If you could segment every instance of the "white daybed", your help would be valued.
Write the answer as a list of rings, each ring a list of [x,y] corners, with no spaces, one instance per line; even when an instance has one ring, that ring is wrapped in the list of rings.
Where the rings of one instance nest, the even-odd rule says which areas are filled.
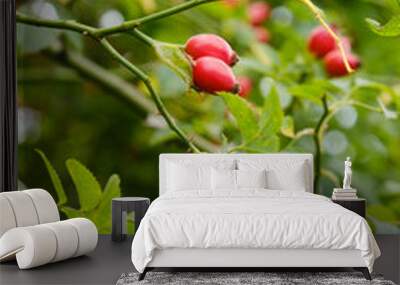
[[[259,267],[352,267],[362,271],[365,277],[369,280],[374,260],[381,254],[365,219],[354,213],[332,202],[328,198],[313,194],[313,156],[309,154],[161,154],[159,164],[159,187],[160,197],[153,202],[141,223],[135,236],[132,246],[132,260],[135,267],[141,273],[139,280],[143,279],[147,271],[154,268],[189,267],[234,267],[239,269]],[[252,184],[256,178],[250,177],[264,169],[266,173],[267,186],[263,189],[256,188],[230,189],[215,189],[216,183],[223,184],[222,178],[227,167],[227,173],[238,170],[235,182]],[[211,190],[203,183],[209,179],[209,174],[204,171],[210,167],[218,174],[211,174]],[[190,170],[195,168],[200,171],[197,177],[190,177]]]

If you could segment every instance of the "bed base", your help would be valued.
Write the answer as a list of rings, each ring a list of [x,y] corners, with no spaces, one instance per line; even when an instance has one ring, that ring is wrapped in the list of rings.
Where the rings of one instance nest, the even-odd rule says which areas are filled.
[[[253,267],[240,268],[232,267],[225,268],[217,267],[202,267],[198,268],[194,267],[184,267],[180,268],[172,267],[174,268],[162,267],[146,267],[143,272],[139,274],[138,281],[142,281],[145,277],[147,272],[154,270],[172,272],[170,271],[177,272],[191,271],[194,272],[272,272],[270,271],[279,272],[289,272],[293,271],[298,272],[316,272],[347,271],[350,269],[361,272],[366,280],[372,280],[371,276],[367,267],[357,267],[335,268],[325,268],[327,267],[319,268],[315,267],[311,268],[310,267],[306,268],[286,267],[287,268],[279,267],[271,267],[267,268]]]
[[[192,271],[204,270],[210,272],[220,269],[237,271],[253,271],[278,270],[291,271],[295,270],[308,271],[339,271],[336,269],[347,269],[352,268],[358,271],[361,271],[366,279],[371,280],[371,277],[359,250],[341,249],[342,250],[324,249],[286,249],[220,248],[221,249],[211,248],[202,249],[196,248],[170,248],[161,250],[155,250],[151,261],[139,276],[139,280],[143,280],[148,271],[156,269],[171,269],[181,271],[187,270]]]

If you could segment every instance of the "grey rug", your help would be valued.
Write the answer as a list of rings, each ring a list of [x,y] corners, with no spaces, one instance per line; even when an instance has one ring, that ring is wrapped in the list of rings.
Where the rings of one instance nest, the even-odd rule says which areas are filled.
[[[382,276],[377,275],[373,275],[373,281],[366,280],[361,273],[357,272],[268,272],[148,272],[144,280],[138,282],[138,273],[132,273],[122,274],[116,285],[134,285],[138,284],[142,285],[151,284],[163,285],[165,284],[178,285],[195,284],[232,285],[253,284],[282,285],[312,284],[345,285],[371,284],[375,285],[396,285],[392,281],[384,280]]]

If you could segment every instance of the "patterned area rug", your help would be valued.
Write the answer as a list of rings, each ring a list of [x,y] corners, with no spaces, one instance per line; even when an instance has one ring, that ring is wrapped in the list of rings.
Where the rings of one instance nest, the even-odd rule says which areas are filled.
[[[174,285],[197,284],[230,285],[263,284],[274,285],[320,284],[337,285],[356,285],[360,284],[387,285],[396,285],[392,281],[384,280],[382,276],[372,275],[373,281],[366,280],[361,273],[357,272],[277,272],[148,272],[144,280],[138,281],[138,273],[132,273],[122,274],[116,285],[132,285],[141,284],[139,285],[153,284],[162,285],[167,284]]]

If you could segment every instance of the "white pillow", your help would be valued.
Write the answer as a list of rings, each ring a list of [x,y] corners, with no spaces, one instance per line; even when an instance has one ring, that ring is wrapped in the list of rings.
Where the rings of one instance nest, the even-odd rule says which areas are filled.
[[[211,174],[212,188],[214,190],[236,190],[236,170],[224,169],[218,169],[212,168]]]
[[[263,170],[236,170],[236,176],[237,188],[267,188],[267,172],[264,168]]]
[[[207,189],[211,189],[211,167],[187,166],[180,164],[173,163],[169,163],[168,168],[168,187],[167,185],[168,191],[182,191]]]
[[[258,170],[267,169],[267,188],[275,190],[304,191],[311,188],[310,184],[313,181],[308,181],[309,176],[307,171],[311,171],[307,167],[306,159],[290,159],[282,158],[278,159],[238,159],[238,170]]]
[[[168,159],[166,163],[166,190],[169,191],[198,190],[206,190],[211,191],[211,168],[222,169],[236,169],[236,159],[210,159],[206,157],[202,159],[180,158]]]
[[[243,188],[267,188],[267,174],[266,170],[252,170],[248,171],[244,170],[240,170],[218,169],[212,168],[211,173],[212,189],[217,191],[224,190],[234,191]]]

